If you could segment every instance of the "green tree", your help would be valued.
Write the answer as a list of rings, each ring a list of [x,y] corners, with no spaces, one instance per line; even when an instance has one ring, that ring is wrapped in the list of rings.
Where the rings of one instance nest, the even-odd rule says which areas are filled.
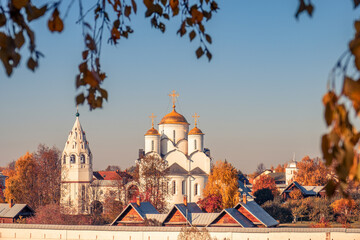
[[[274,196],[271,190],[267,188],[262,188],[264,189],[260,189],[255,192],[254,195],[256,203],[260,204],[258,205],[263,205],[265,202],[274,200]]]

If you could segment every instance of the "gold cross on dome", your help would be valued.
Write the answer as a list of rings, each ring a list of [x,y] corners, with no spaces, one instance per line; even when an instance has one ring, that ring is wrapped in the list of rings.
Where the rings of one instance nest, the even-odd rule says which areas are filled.
[[[167,95],[170,96],[172,98],[173,108],[175,108],[176,97],[180,96],[178,95],[180,94],[176,93],[175,89],[174,91],[173,89],[172,94]]]
[[[199,117],[200,117],[196,112],[193,117],[192,115],[193,119],[194,118],[195,123],[195,127],[197,127],[197,122]]]
[[[154,127],[154,120],[156,117],[152,112],[151,116],[148,117],[152,119],[152,127]]]

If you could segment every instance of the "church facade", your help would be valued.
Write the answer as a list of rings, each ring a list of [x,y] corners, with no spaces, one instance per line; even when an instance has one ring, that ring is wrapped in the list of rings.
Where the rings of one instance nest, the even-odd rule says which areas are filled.
[[[158,130],[154,126],[154,115],[150,116],[152,119],[152,127],[145,133],[145,148],[142,155],[146,157],[150,155],[167,162],[168,166],[168,176],[169,180],[168,187],[168,191],[170,196],[169,203],[174,204],[183,202],[184,196],[187,196],[188,202],[197,202],[202,196],[203,189],[205,188],[211,168],[211,163],[210,150],[204,147],[204,134],[197,126],[197,120],[199,116],[195,113],[194,117],[195,121],[194,127],[189,131],[189,124],[184,116],[177,112],[175,104],[177,95],[174,90],[169,96],[172,97],[173,106],[172,111],[164,116],[158,125]],[[137,163],[141,166],[141,156]],[[140,189],[144,188],[141,184],[142,182],[140,178]]]
[[[167,172],[169,181],[168,190],[170,197],[168,200],[169,204],[181,203],[186,195],[189,202],[196,202],[202,197],[202,193],[210,173],[211,163],[210,151],[204,147],[204,134],[197,126],[198,115],[194,114],[195,126],[189,131],[189,124],[183,115],[179,114],[175,108],[176,93],[170,94],[173,99],[173,104],[172,111],[163,117],[159,124],[158,131],[154,126],[154,115],[153,117],[152,128],[147,131],[145,135],[145,148],[141,154],[143,157],[150,156],[155,156],[166,162],[168,166]],[[63,211],[68,214],[78,215],[79,214],[89,214],[95,211],[103,211],[103,205],[107,197],[111,197],[122,203],[126,203],[135,198],[141,191],[141,176],[138,183],[133,181],[131,176],[125,172],[115,171],[93,171],[93,156],[87,140],[85,132],[82,127],[79,120],[79,114],[77,111],[75,122],[69,134],[62,154],[61,163],[62,167],[61,172],[61,197],[60,201]],[[135,162],[141,166],[141,157]]]
[[[79,114],[77,111],[75,122],[72,129],[69,133],[62,155],[61,162],[61,197],[60,201],[63,213],[75,215],[82,214],[89,214],[93,212],[102,212],[104,202],[107,197],[115,198],[115,200],[123,202],[127,201],[127,198],[132,198],[131,194],[133,189],[137,190],[137,183],[133,181],[131,176],[125,172],[115,171],[93,171],[93,156],[91,151],[84,131],[79,120]]]

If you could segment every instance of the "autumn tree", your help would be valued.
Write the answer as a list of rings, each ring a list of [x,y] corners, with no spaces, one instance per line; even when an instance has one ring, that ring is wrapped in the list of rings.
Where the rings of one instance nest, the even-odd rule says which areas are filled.
[[[344,198],[337,200],[332,203],[331,206],[333,210],[336,215],[337,219],[337,221],[345,225],[355,216],[358,214],[357,207],[358,207],[356,202],[352,199],[347,199]]]
[[[118,194],[112,191],[108,191],[105,195],[104,201],[103,204],[103,208],[104,210],[102,214],[103,219],[108,223],[110,223],[120,214],[123,209],[123,204],[120,200],[115,198],[115,196]]]
[[[264,210],[276,220],[280,222],[281,223],[288,223],[292,221],[293,220],[291,211],[287,206],[283,205],[278,201],[272,200],[274,201],[269,201],[265,202],[262,206]]]
[[[4,194],[7,202],[12,200],[16,203],[25,203],[29,205],[34,208],[38,207],[37,188],[37,175],[36,171],[37,167],[34,157],[34,155],[28,152],[19,158],[16,162],[15,166],[15,170],[11,170],[7,172],[8,176],[6,180],[6,186]]]
[[[65,215],[61,213],[61,208],[59,204],[57,203],[52,203],[47,205],[39,207],[36,211],[34,216],[32,217],[27,219],[27,223],[32,224],[47,224],[68,225],[88,225],[92,224],[92,220],[90,217],[81,215]]]
[[[37,151],[31,154],[27,153],[15,162],[15,170],[7,169],[3,172],[9,177],[6,180],[6,186],[4,194],[6,201],[12,200],[16,203],[26,203],[35,209],[40,206],[52,203],[59,203],[60,197],[60,171],[61,166],[60,161],[60,155],[59,150],[54,147],[50,148],[44,145],[39,145]]]
[[[269,176],[264,174],[265,175],[260,175],[258,179],[257,178],[255,182],[253,185],[252,189],[252,193],[254,193],[259,190],[262,189],[266,188],[270,189],[272,193],[274,196],[278,195],[278,190],[276,186],[275,181],[272,177]]]
[[[214,213],[219,212],[222,210],[222,195],[218,194],[219,195],[214,194],[210,194],[204,198],[200,199],[199,200],[197,203],[203,211],[210,213]]]
[[[61,172],[60,151],[55,147],[50,148],[44,145],[40,144],[37,150],[34,154],[34,158],[36,165],[36,173],[37,187],[36,191],[38,196],[38,201],[37,206],[46,205],[52,203],[60,203],[60,191],[61,177],[60,179]]]
[[[262,163],[258,164],[258,165],[255,172],[258,174],[261,174],[266,168],[264,164]]]
[[[325,185],[328,181],[329,173],[327,168],[322,160],[318,158],[312,159],[308,156],[305,156],[297,165],[298,170],[296,171],[294,179],[302,185],[313,186],[321,186]]]
[[[167,176],[167,170],[168,166],[167,162],[156,156],[152,155],[148,155],[141,159],[139,167],[139,182],[141,187],[140,192],[142,201],[148,201],[152,203],[155,208],[162,212],[166,210],[167,206],[167,199],[169,195],[168,187],[169,179]]]
[[[210,195],[221,195],[222,201],[222,208],[228,208],[233,207],[237,204],[239,200],[237,171],[230,163],[222,161],[217,161],[212,169],[203,193],[204,199]]]
[[[295,189],[289,193],[290,198],[294,200],[298,200],[303,198],[303,194],[302,194],[301,190],[297,189]]]
[[[278,164],[278,166],[273,170],[276,172],[285,172],[285,170],[286,166],[284,165]]]

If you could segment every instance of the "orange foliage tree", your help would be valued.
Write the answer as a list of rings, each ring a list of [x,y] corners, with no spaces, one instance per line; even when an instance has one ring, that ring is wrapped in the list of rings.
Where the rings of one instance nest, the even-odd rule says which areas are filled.
[[[260,175],[258,179],[257,179],[253,185],[252,190],[253,195],[256,191],[266,188],[270,189],[274,196],[278,195],[278,190],[275,183],[275,180],[269,176],[264,174],[265,175]]]
[[[35,209],[40,206],[47,205],[51,203],[59,203],[60,197],[60,166],[61,168],[59,151],[55,147],[50,148],[40,144],[36,153],[31,154],[28,152],[16,161],[14,169],[10,168],[5,169],[4,174],[9,177],[6,180],[6,187],[4,193],[6,201],[12,200],[16,203],[26,203]]]
[[[298,189],[296,189],[292,191],[291,190],[290,195],[289,193],[291,199],[298,200],[302,198],[303,198],[302,192]]]
[[[221,195],[222,203],[222,208],[228,208],[233,207],[237,204],[239,200],[238,185],[237,171],[230,163],[222,161],[217,161],[212,169],[208,181],[203,193],[205,199],[207,197],[210,195]]]
[[[358,207],[356,202],[352,199],[346,199],[342,198],[342,199],[337,200],[331,204],[331,206],[334,212],[337,216],[337,221],[345,225],[349,222],[349,220],[353,217],[358,214],[357,207]]]
[[[16,161],[15,166],[15,170],[10,170],[5,172],[5,174],[9,174],[5,184],[6,186],[4,194],[6,201],[12,200],[16,203],[25,203],[31,205],[33,208],[33,205],[36,201],[36,193],[37,189],[36,184],[37,175],[35,169],[36,171],[36,165],[33,154],[27,153],[22,156]]]
[[[302,185],[315,186],[321,186],[326,184],[328,180],[328,178],[329,172],[324,163],[320,158],[312,159],[308,156],[305,156],[297,165],[298,170],[295,174],[295,178],[294,180],[298,182]]]
[[[287,166],[279,164],[278,165],[274,170],[276,172],[285,172],[285,167]]]

